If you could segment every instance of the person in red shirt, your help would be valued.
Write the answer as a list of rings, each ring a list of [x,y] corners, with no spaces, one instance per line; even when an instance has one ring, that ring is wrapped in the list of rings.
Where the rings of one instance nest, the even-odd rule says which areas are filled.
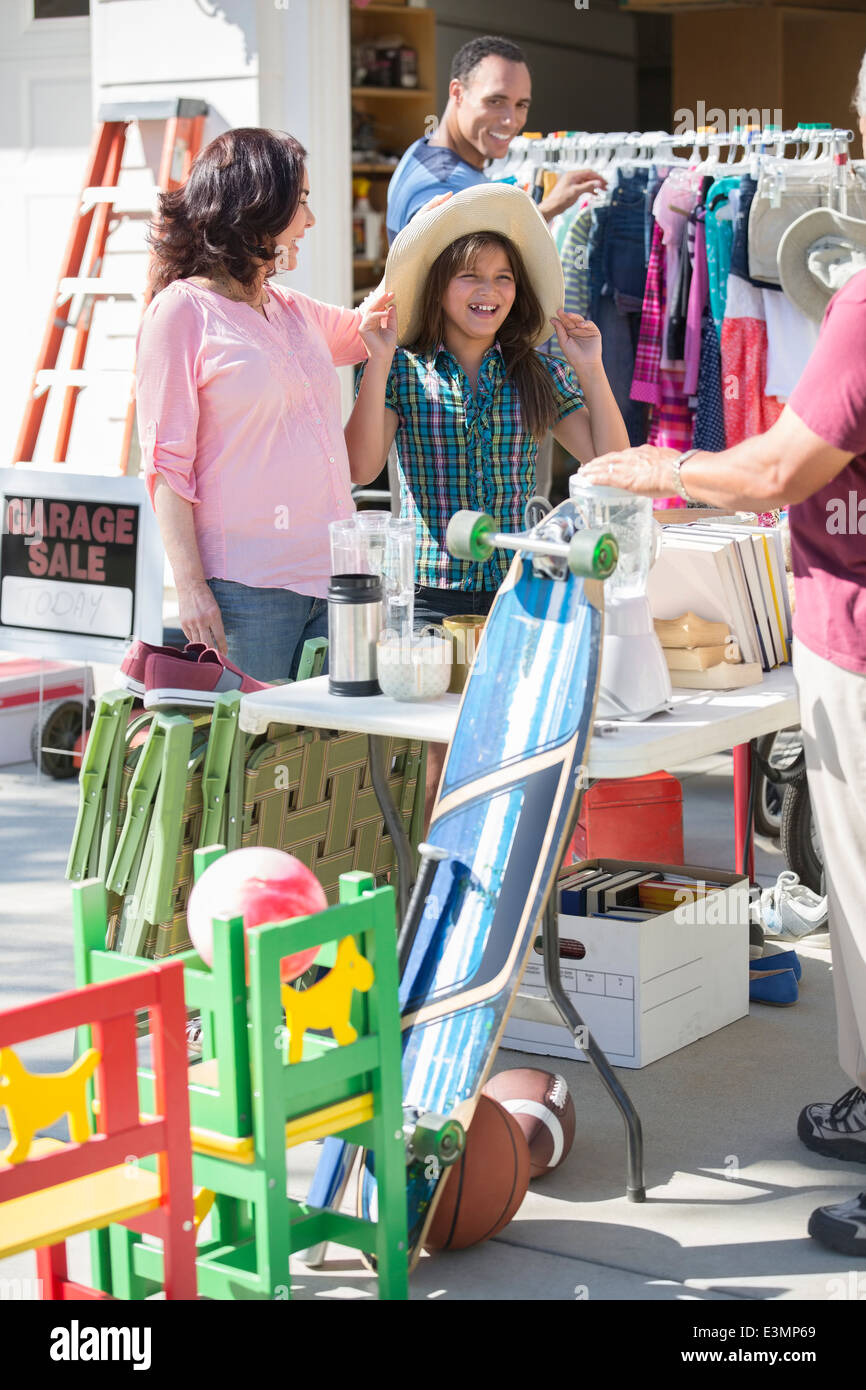
[[[866,716],[866,270],[858,270],[829,302],[815,349],[780,418],[769,430],[720,453],[641,447],[609,453],[584,466],[582,476],[592,483],[627,489],[649,497],[679,496],[730,511],[756,511],[788,505],[796,597],[794,658],[810,794],[824,853],[841,1065],[854,1084],[838,1101],[808,1104],[799,1116],[798,1136],[813,1151],[866,1165]],[[846,1254],[866,1256],[866,1194],[814,1211],[808,1230],[822,1244]],[[859,87],[861,130],[866,141],[866,56]],[[866,250],[866,223],[858,223],[855,235],[860,254]]]

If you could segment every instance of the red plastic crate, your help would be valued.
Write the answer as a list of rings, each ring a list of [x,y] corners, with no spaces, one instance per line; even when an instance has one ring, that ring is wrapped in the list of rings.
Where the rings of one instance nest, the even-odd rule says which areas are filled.
[[[591,858],[603,857],[680,864],[684,861],[682,799],[682,785],[676,777],[662,771],[631,779],[598,780],[584,794],[579,822],[565,858],[566,863]]]

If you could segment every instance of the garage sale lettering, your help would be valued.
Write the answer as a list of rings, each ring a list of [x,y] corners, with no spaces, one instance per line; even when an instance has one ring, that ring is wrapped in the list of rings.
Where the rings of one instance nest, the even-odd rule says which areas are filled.
[[[2,622],[9,625],[117,636],[121,628],[129,632],[134,601],[139,523],[139,506],[101,501],[81,501],[47,497],[6,495],[3,504],[2,547],[0,562],[4,591]]]
[[[40,498],[32,499],[11,498],[7,500],[5,531],[32,539],[28,547],[28,572],[35,577],[42,577],[85,580],[92,583],[105,582],[105,563],[107,544],[134,546],[137,508],[82,503],[72,504]]]

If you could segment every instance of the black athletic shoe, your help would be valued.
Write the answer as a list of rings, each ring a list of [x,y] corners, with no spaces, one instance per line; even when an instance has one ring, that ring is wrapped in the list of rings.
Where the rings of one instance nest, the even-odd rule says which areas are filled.
[[[858,1163],[866,1163],[866,1092],[855,1085],[834,1103],[816,1103],[806,1106],[800,1114],[798,1121],[798,1136],[806,1147],[823,1155]]]
[[[866,1193],[862,1193],[849,1201],[816,1209],[811,1215],[808,1226],[808,1233],[825,1247],[844,1254],[866,1258]]]

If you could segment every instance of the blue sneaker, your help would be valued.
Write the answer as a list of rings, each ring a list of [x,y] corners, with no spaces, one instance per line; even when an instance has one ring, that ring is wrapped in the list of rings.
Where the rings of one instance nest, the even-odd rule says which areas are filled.
[[[801,979],[802,973],[802,966],[795,950],[791,949],[787,951],[774,953],[750,962],[750,971],[770,971],[778,969],[791,969],[798,983]]]
[[[756,971],[750,967],[749,982],[749,1001],[779,1006],[789,1006],[797,1003],[799,990],[793,969],[760,970]]]

